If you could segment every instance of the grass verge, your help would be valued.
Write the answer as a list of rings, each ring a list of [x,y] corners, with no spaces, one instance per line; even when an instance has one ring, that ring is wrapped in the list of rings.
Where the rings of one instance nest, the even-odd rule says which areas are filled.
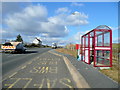
[[[114,80],[120,83],[120,79],[118,77],[120,73],[119,72],[119,68],[118,61],[113,60],[112,63],[113,61],[113,66],[109,69],[104,69],[99,71],[101,72]]]
[[[77,58],[77,50],[73,50],[62,48],[58,48],[60,49],[54,49],[57,51],[61,53],[68,54],[76,58]]]

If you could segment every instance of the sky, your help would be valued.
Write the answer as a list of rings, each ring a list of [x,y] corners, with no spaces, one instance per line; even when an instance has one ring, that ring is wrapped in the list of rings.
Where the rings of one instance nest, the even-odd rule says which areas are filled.
[[[45,44],[51,45],[51,43],[55,42],[59,44],[59,45],[63,45],[71,43],[77,44],[75,43],[80,43],[80,37],[86,33],[87,32],[95,28],[100,25],[105,25],[109,26],[112,30],[113,34],[113,43],[116,43],[118,40],[118,29],[120,28],[118,25],[118,3],[116,2],[2,2],[2,24],[0,25],[2,29],[0,33],[2,34],[2,39],[6,39],[13,40],[17,38],[15,37],[19,34],[22,36],[24,41],[29,43],[33,41],[35,37],[39,37],[42,41],[44,45]]]

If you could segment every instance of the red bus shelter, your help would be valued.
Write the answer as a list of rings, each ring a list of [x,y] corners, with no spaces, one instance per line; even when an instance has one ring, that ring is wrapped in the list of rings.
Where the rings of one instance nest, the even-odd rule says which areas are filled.
[[[91,64],[93,62],[95,67],[112,67],[112,31],[108,26],[104,25],[101,25],[91,31],[82,36],[81,41],[81,60],[88,64]]]

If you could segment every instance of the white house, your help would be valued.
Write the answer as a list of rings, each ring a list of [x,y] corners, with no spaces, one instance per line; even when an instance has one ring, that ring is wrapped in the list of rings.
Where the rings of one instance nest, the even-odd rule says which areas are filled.
[[[38,45],[42,45],[42,43],[41,39],[36,37],[33,41],[34,44]]]

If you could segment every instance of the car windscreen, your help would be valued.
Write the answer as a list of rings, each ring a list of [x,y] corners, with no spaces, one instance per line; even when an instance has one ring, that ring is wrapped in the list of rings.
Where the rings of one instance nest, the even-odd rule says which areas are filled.
[[[5,46],[14,46],[10,43],[4,43],[6,44],[2,44]]]

